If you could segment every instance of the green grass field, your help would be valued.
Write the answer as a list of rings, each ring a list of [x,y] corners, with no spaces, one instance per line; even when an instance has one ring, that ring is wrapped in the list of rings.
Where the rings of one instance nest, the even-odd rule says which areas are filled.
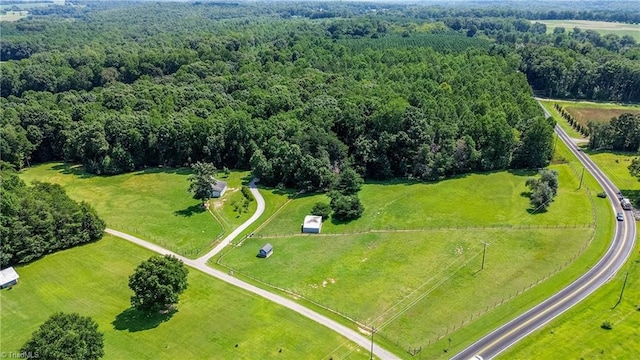
[[[529,336],[501,355],[502,359],[513,359],[528,358],[530,354],[535,354],[537,359],[634,359],[640,352],[640,344],[637,340],[640,327],[640,314],[638,306],[640,305],[640,258],[638,254],[640,247],[637,246],[635,251],[627,265],[608,283],[585,300],[540,330]],[[628,271],[628,277],[622,301],[613,309],[619,298],[624,282],[624,276]],[[609,330],[601,329],[603,321],[609,321],[613,328]]]
[[[60,184],[74,200],[86,201],[96,208],[99,214],[106,222],[108,227],[129,233],[160,245],[182,255],[195,258],[209,250],[216,240],[250,217],[256,206],[254,201],[247,212],[238,217],[230,205],[219,208],[217,204],[230,201],[242,195],[239,190],[242,183],[249,174],[245,172],[232,172],[227,179],[220,173],[220,179],[228,182],[229,189],[221,200],[212,201],[211,208],[215,209],[216,217],[225,224],[225,228],[208,212],[200,206],[200,201],[193,199],[188,191],[189,183],[187,178],[190,171],[186,169],[152,169],[114,176],[95,176],[85,173],[78,167],[72,167],[59,163],[46,163],[21,171],[20,177],[27,182],[37,180]]]
[[[640,302],[640,288],[637,280],[640,274],[638,253],[640,249],[636,243],[636,249],[623,269],[608,283],[578,305],[533,334],[523,339],[512,348],[500,355],[503,359],[528,358],[532,354],[541,359],[575,358],[592,359],[630,359],[640,352],[640,346],[636,340],[640,326],[640,320],[637,306]],[[640,191],[640,183],[630,175],[627,168],[632,155],[628,154],[599,152],[589,154],[594,161],[625,194]],[[620,296],[626,271],[630,273],[622,302],[614,309],[612,309]],[[613,330],[605,330],[600,327],[605,320],[613,324]],[[613,219],[612,209],[610,209],[602,214]],[[576,160],[565,152],[562,156],[572,162]],[[587,183],[594,181],[589,176]]]
[[[591,205],[584,189],[578,190],[579,180],[568,164],[553,165],[560,174],[561,189],[557,198],[546,213],[530,214],[524,181],[532,174],[501,172],[471,175],[435,183],[367,183],[359,194],[366,211],[361,219],[346,224],[325,222],[321,235],[299,235],[301,221],[316,201],[328,201],[322,194],[300,196],[290,201],[251,238],[222,258],[223,264],[245,275],[296,293],[365,324],[374,324],[389,341],[403,348],[427,346],[427,339],[435,339],[454,323],[469,321],[472,316],[485,313],[503,299],[511,296],[541,279],[573,259],[587,243],[593,234]],[[274,245],[274,255],[266,260],[254,257],[259,248],[267,241]],[[489,243],[486,270],[479,273],[484,242]],[[480,299],[473,296],[479,293],[488,294]],[[451,308],[460,309],[452,313]]]
[[[469,320],[474,313],[485,312],[486,308],[534,283],[571,259],[585,246],[594,230],[590,228],[552,229],[481,230],[441,230],[414,232],[376,233],[347,236],[309,236],[267,239],[274,247],[274,255],[266,260],[254,257],[266,240],[252,238],[222,259],[223,263],[240,272],[303,296],[342,313],[364,324],[373,324],[392,340],[401,340],[402,345],[419,347],[425,339],[434,338],[453,323]],[[483,243],[488,243],[485,271],[480,272]],[[479,298],[473,294],[486,294]]]
[[[527,357],[527,354],[536,354],[537,358],[544,359],[573,358],[596,359],[630,359],[640,352],[640,342],[636,341],[640,327],[640,267],[640,246],[637,239],[636,249],[623,269],[608,283],[584,301],[542,329],[524,339],[501,356],[506,359]],[[625,195],[640,195],[640,182],[630,175],[627,169],[633,154],[609,153],[602,152],[589,155]],[[629,272],[623,298],[620,304],[613,309],[620,296],[624,281],[624,275]],[[605,320],[613,324],[613,330],[605,330],[600,327]]]
[[[592,152],[586,151],[594,162],[599,166],[623,193],[627,196],[633,197],[640,194],[640,181],[631,175],[628,168],[634,158],[638,157],[638,155],[634,153],[608,152]]]
[[[564,27],[568,31],[573,31],[573,29],[577,27],[583,30],[594,30],[602,35],[613,34],[620,36],[628,35],[633,37],[638,41],[640,41],[640,25],[636,24],[630,24],[609,22],[580,20],[535,20],[535,22],[543,23],[547,25],[547,33],[553,33],[553,29],[557,27]]]
[[[105,359],[202,359],[207,358],[236,359],[300,359],[304,358],[325,359],[368,359],[369,353],[320,325],[280,306],[221,282],[192,269],[189,274],[189,287],[181,297],[177,312],[172,317],[154,316],[147,318],[130,309],[127,281],[135,266],[150,256],[151,252],[114,237],[108,236],[97,242],[58,253],[17,268],[21,282],[10,290],[0,290],[1,315],[0,334],[0,353],[17,352],[43,321],[56,311],[75,312],[95,319],[105,339]]]
[[[581,209],[590,207],[583,191],[578,191],[579,182],[575,182],[575,175],[567,165],[559,165],[551,167],[559,172],[559,180],[563,185],[556,199],[547,211],[532,215],[528,197],[524,195],[528,190],[525,185],[526,179],[535,175],[535,172],[500,172],[469,175],[440,182],[426,183],[371,183],[364,185],[359,195],[365,211],[361,219],[348,223],[335,222],[330,219],[323,224],[322,233],[327,234],[365,232],[372,230],[427,229],[494,226],[498,227],[509,226],[588,224],[592,222],[591,212],[576,212],[571,209]],[[293,235],[300,232],[300,224],[316,202],[330,202],[324,193],[299,197],[288,203],[278,216],[272,219],[257,233],[264,236],[283,235]]]

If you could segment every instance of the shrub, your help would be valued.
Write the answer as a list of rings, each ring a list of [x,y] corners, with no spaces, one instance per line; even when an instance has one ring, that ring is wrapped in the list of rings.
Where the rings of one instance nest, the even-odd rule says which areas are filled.
[[[612,325],[609,321],[605,321],[601,324],[601,328],[606,330],[610,330],[612,329]]]
[[[322,221],[326,221],[329,217],[331,212],[331,208],[330,204],[327,203],[317,202],[313,207],[310,214],[318,216],[322,216]]]
[[[340,221],[349,221],[354,220],[360,217],[363,213],[364,209],[357,195],[350,195],[348,196],[337,193],[331,193],[331,202],[330,204],[333,211],[333,217]]]
[[[242,186],[241,191],[245,198],[250,201],[254,201],[255,198],[254,197],[249,188],[250,187],[244,186]]]

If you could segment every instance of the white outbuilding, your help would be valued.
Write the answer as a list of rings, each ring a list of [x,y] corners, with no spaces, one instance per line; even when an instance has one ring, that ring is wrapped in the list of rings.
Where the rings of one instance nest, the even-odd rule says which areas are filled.
[[[215,184],[211,183],[211,189],[210,196],[213,198],[218,198],[222,197],[227,189],[227,183],[224,181],[217,180],[216,179]]]
[[[305,233],[320,233],[322,225],[322,216],[311,215],[307,215],[304,220],[304,222],[302,225],[302,232]]]
[[[19,276],[13,267],[9,267],[0,271],[0,289],[2,289],[13,286],[13,285],[17,284]]]

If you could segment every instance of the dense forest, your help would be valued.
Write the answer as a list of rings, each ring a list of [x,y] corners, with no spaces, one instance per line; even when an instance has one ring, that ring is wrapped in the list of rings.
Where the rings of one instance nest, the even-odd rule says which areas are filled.
[[[410,177],[429,180],[471,171],[513,168],[542,168],[550,161],[553,121],[544,120],[514,54],[494,54],[489,41],[460,35],[441,23],[423,23],[420,31],[404,20],[377,16],[375,11],[351,18],[308,19],[291,16],[284,18],[277,7],[258,16],[260,5],[240,7],[202,3],[186,4],[145,4],[106,7],[89,12],[71,22],[44,17],[3,25],[3,40],[16,46],[34,44],[34,52],[23,59],[7,61],[2,68],[2,134],[0,148],[5,160],[20,168],[35,162],[62,160],[81,163],[93,174],[115,174],[154,165],[181,166],[199,161],[211,162],[220,168],[250,168],[267,184],[309,189],[327,189],[342,168],[351,167],[368,178]]]
[[[532,23],[526,19],[508,18],[449,18],[444,20],[448,27],[468,36],[484,36],[495,39],[497,45],[493,51],[497,53],[516,53],[519,59],[519,70],[526,74],[529,83],[536,92],[544,96],[560,98],[572,98],[629,102],[640,102],[640,46],[631,35],[620,36],[613,34],[602,35],[593,30],[556,28],[548,35],[546,25],[539,23]]]
[[[93,208],[85,202],[78,203],[70,199],[59,185],[37,182],[28,187],[15,173],[5,170],[1,172],[0,203],[2,214],[0,221],[0,235],[2,239],[0,257],[0,266],[4,268],[16,264],[30,262],[47,254],[102,238],[105,224],[98,216]]]

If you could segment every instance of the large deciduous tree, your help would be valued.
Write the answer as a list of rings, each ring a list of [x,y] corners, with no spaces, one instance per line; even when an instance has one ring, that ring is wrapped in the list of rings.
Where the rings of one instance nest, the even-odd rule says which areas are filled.
[[[97,323],[89,317],[83,317],[76,313],[69,314],[60,312],[53,315],[40,326],[38,330],[34,332],[31,339],[21,348],[20,352],[29,356],[45,359],[58,360],[93,360],[102,358],[104,354],[103,346],[103,334],[99,332]]]
[[[133,290],[134,294],[131,298],[131,305],[135,308],[142,311],[147,312],[157,311],[166,309],[171,306],[178,303],[179,296],[187,287],[187,279],[188,271],[183,262],[176,258],[168,255],[164,256],[155,255],[150,258],[139,265],[129,279],[129,287]]]
[[[545,210],[553,200],[557,193],[558,185],[558,172],[554,170],[543,169],[539,172],[540,176],[540,179],[532,178],[527,179],[526,184],[531,191],[530,200],[531,204],[536,212]]]
[[[192,165],[193,173],[189,177],[190,184],[189,191],[193,193],[193,197],[201,200],[203,204],[211,197],[212,185],[216,184],[215,176],[216,172],[216,168],[213,164],[204,162],[197,162]]]

